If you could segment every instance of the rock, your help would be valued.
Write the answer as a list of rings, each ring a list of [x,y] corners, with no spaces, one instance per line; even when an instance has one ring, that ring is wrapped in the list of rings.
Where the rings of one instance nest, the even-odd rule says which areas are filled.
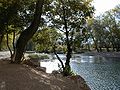
[[[62,78],[63,76],[59,71],[55,70],[54,71],[53,70],[51,74],[56,77],[58,78]]]
[[[27,59],[23,60],[21,64],[25,64],[33,67],[37,67],[39,65],[37,65],[30,60],[28,59],[29,60],[25,60]]]
[[[59,71],[55,70],[51,72],[53,73],[51,74],[55,75],[59,74]]]
[[[40,71],[46,72],[46,68],[44,67],[36,67],[37,70]]]
[[[80,90],[91,90],[88,85],[87,85],[85,81],[81,76],[77,75],[75,76],[68,76],[68,78],[72,79],[79,87],[80,88],[82,89]]]

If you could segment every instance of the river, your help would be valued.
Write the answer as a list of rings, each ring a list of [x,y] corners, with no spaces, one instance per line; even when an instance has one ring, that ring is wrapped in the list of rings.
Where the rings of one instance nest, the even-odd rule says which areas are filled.
[[[120,58],[108,58],[96,56],[86,56],[78,54],[75,54],[71,60],[71,66],[74,73],[78,74],[83,77],[91,89],[92,90],[120,90]],[[42,60],[40,63],[42,67],[46,67],[47,71],[47,73],[51,73],[53,70],[57,70],[59,69],[58,66],[59,61],[56,59],[53,59],[49,60]],[[65,60],[65,56],[61,54],[59,55],[63,60],[63,61]]]

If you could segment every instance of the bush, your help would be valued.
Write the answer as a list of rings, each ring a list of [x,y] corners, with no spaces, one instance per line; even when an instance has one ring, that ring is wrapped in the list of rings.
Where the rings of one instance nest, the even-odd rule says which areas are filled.
[[[39,59],[49,59],[49,56],[47,55],[41,55],[40,54]]]
[[[63,75],[66,76],[74,76],[76,74],[71,70],[72,69],[68,66],[67,65],[63,71]]]
[[[49,56],[47,55],[42,54],[44,55],[32,54],[27,56],[31,59],[49,59]]]
[[[36,54],[32,54],[27,56],[31,59],[38,59],[39,57],[40,56]]]
[[[63,71],[63,68],[61,67],[62,66],[58,64],[59,69],[58,72],[63,74],[65,76],[75,76],[76,74],[72,71],[70,67],[68,66],[65,67]]]

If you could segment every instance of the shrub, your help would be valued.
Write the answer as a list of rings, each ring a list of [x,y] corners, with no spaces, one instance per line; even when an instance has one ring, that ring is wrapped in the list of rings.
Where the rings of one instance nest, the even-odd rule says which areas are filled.
[[[34,54],[32,54],[27,56],[31,59],[49,59],[49,56],[44,54],[42,55]]]
[[[38,59],[39,57],[40,56],[36,54],[32,54],[27,56],[31,59]]]
[[[39,55],[39,59],[49,59],[49,56],[47,55]]]

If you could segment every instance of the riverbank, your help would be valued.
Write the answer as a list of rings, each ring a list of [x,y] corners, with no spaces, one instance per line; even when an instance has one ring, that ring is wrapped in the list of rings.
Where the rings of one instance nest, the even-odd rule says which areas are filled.
[[[20,64],[10,64],[9,60],[0,60],[0,90],[90,90],[90,88],[89,88],[84,80],[84,79],[79,76],[74,76],[64,77],[61,75],[48,74],[43,71],[40,68],[39,70],[36,68],[31,67],[27,65],[22,64],[18,65]]]
[[[115,58],[113,57],[120,58],[120,52],[94,52],[93,51],[89,52],[81,53],[81,55],[92,56],[99,56],[108,57],[112,57]],[[0,59],[9,58],[10,56],[10,52],[8,51],[0,51]],[[27,56],[29,55],[28,53]]]
[[[91,56],[98,56],[107,57],[116,58],[120,58],[120,52],[84,52],[86,53],[82,53],[82,55]]]

